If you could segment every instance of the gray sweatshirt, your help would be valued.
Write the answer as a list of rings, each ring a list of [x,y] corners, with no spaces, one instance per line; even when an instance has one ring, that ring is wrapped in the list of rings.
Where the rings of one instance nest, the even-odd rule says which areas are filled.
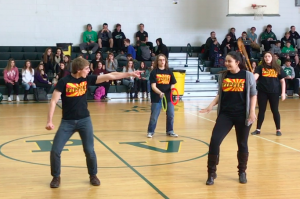
[[[279,47],[275,45],[273,45],[273,46],[270,50],[270,52],[274,53],[272,54],[278,53],[276,54],[281,54],[281,50],[280,47]]]
[[[256,82],[254,76],[251,72],[247,71],[246,72],[246,80],[245,84],[246,94],[246,118],[245,125],[248,126],[248,120],[250,113],[250,97],[257,95],[256,84]],[[219,75],[218,88],[218,93],[219,97],[218,104],[217,115],[219,115],[221,109],[222,93],[223,93],[222,88],[222,82],[226,75],[226,73],[223,73]]]
[[[108,60],[106,60],[106,64],[105,67],[106,65],[106,70],[109,72],[115,72],[118,67],[118,62],[115,58],[112,63],[111,61],[109,64]]]

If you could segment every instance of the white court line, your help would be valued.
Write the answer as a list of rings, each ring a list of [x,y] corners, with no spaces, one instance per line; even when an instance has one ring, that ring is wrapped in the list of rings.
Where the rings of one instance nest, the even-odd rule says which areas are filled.
[[[295,151],[300,152],[300,150],[296,149],[280,143],[276,142],[260,136],[254,135],[252,136],[254,136],[261,139],[268,141],[273,143],[287,148]],[[211,120],[201,116],[188,112],[184,112],[194,116],[204,119],[211,122],[216,123],[215,121]]]

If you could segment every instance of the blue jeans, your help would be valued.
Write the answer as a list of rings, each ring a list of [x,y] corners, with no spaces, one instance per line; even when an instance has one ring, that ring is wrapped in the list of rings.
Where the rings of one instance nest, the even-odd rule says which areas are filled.
[[[82,141],[84,151],[86,158],[86,162],[88,170],[89,175],[97,175],[97,158],[94,149],[94,143],[93,130],[92,123],[90,117],[89,117],[78,120],[62,120],[59,128],[54,138],[50,156],[51,168],[51,175],[54,177],[59,177],[61,172],[61,153],[66,143],[73,134],[78,131]]]
[[[24,81],[22,84],[25,90],[29,90],[31,88],[29,87],[36,88],[36,85],[35,84],[30,86],[28,83],[24,83]]]
[[[155,129],[157,124],[158,118],[160,114],[162,107],[161,101],[158,103],[152,103],[151,106],[151,114],[149,123],[148,128],[148,133],[150,133],[154,134]],[[167,109],[166,113],[167,117],[166,126],[166,132],[169,133],[175,133],[173,132],[174,114],[174,105],[170,102],[168,102],[167,105]]]
[[[149,93],[151,88],[149,79],[147,82],[147,92]]]

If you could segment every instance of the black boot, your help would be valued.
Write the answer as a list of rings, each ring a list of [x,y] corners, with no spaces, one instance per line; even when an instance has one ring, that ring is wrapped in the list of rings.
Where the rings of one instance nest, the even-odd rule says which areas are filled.
[[[208,154],[208,159],[207,163],[208,171],[208,178],[206,182],[206,185],[213,185],[214,183],[214,179],[218,178],[217,177],[216,170],[216,165],[218,165],[219,161],[219,155],[216,155]]]
[[[247,183],[246,172],[245,172],[247,168],[247,165],[249,153],[242,153],[238,152],[237,154],[238,162],[238,167],[237,165],[239,176],[239,182],[243,184],[246,184]]]
[[[38,101],[39,101],[39,96],[38,95],[37,88],[33,88],[33,92],[35,100]]]
[[[23,101],[29,101],[27,97],[28,91],[29,90],[25,90],[24,92],[24,96]]]
[[[130,99],[133,99],[133,93],[134,92],[130,91]]]

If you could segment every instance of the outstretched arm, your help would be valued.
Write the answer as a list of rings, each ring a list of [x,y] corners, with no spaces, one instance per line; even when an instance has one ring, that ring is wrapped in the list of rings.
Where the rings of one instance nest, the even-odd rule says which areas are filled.
[[[217,105],[219,100],[219,95],[217,95],[207,108],[203,109],[200,110],[200,113],[208,113],[212,110],[213,106]]]
[[[47,122],[46,128],[47,130],[51,130],[54,129],[53,120],[52,122],[54,112],[55,110],[56,105],[61,95],[61,92],[60,92],[56,90],[53,91],[55,92],[53,92],[49,107],[48,117]]]
[[[96,84],[97,84],[111,80],[116,80],[125,78],[130,77],[135,77],[139,78],[140,76],[141,71],[135,71],[133,72],[114,72],[103,75],[101,75],[97,76]]]

